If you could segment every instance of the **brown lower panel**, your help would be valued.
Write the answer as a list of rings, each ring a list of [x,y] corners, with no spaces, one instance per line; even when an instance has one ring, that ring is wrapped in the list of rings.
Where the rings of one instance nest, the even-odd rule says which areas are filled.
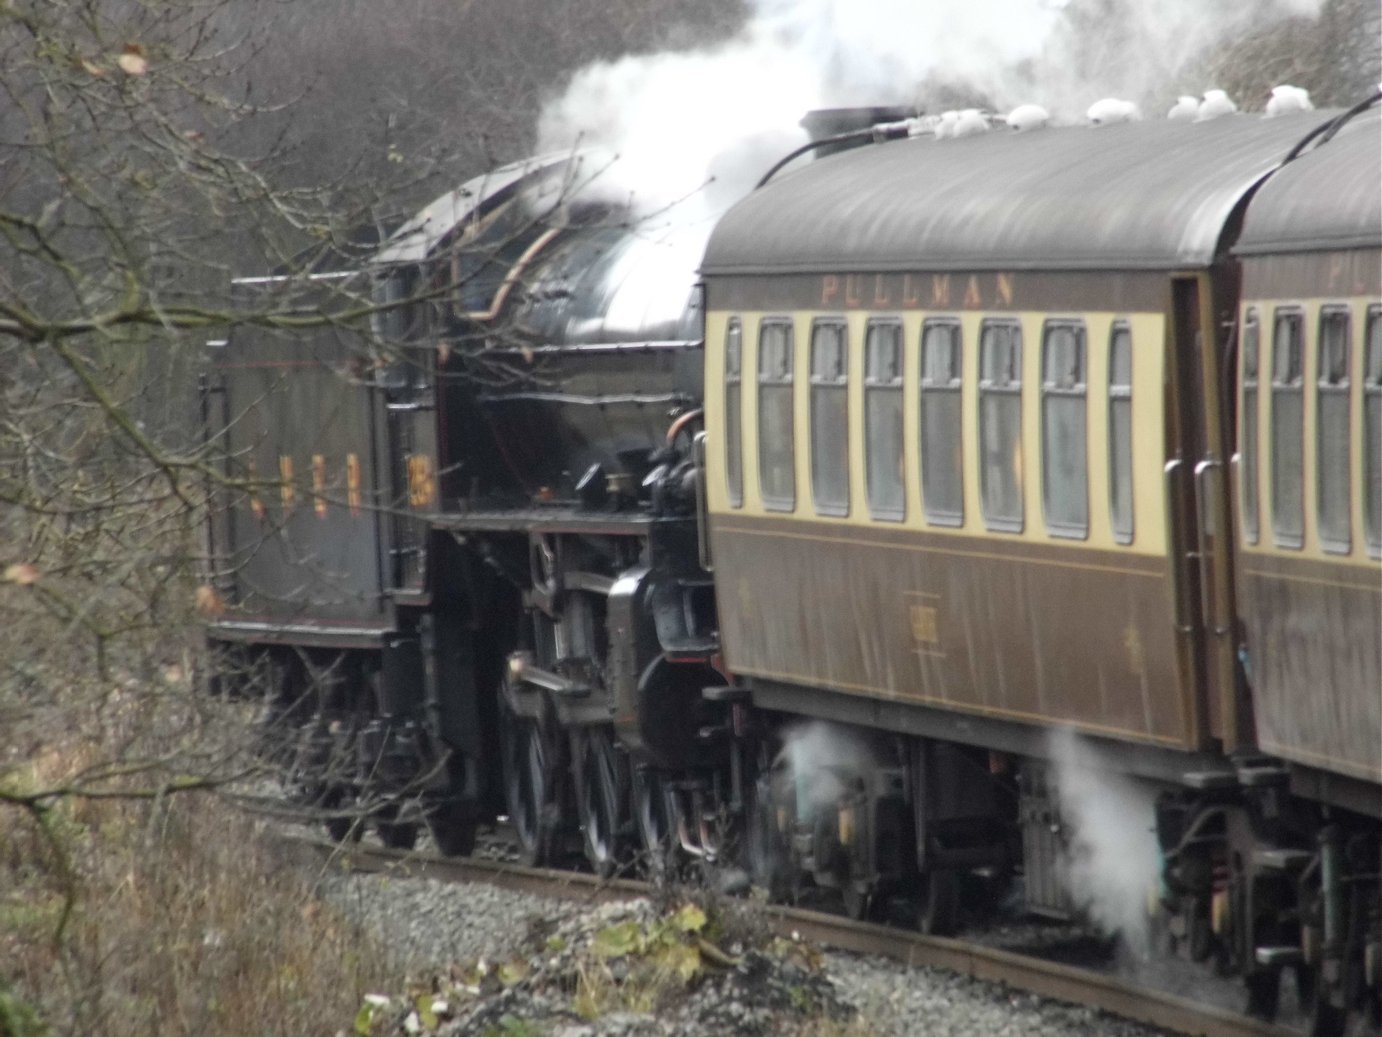
[[[861,696],[907,701],[997,718],[1038,723],[1066,723],[1118,739],[1191,747],[1193,726],[1179,686],[1164,559],[1076,548],[1043,547],[991,538],[943,537],[905,530],[882,531],[789,520],[734,520],[712,525],[725,658],[733,670],[786,683],[826,687]]]
[[[1240,568],[1240,606],[1246,630],[1247,667],[1252,688],[1258,743],[1265,751],[1313,768],[1373,783],[1382,782],[1382,565],[1371,567],[1273,555],[1248,555]]]

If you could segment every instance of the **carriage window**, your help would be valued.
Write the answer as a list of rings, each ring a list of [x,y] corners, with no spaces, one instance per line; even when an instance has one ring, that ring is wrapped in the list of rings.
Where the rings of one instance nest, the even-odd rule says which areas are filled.
[[[772,510],[791,511],[795,505],[793,414],[793,354],[794,338],[792,324],[781,320],[764,320],[760,326],[758,365],[758,392],[759,476],[760,490],[764,506]]]
[[[1324,307],[1320,314],[1317,360],[1317,516],[1320,541],[1325,550],[1347,554],[1351,541],[1350,500],[1350,346],[1351,326],[1349,310],[1339,307]]]
[[[1260,326],[1256,309],[1246,311],[1243,328],[1241,366],[1242,374],[1240,412],[1241,417],[1240,464],[1240,489],[1243,532],[1246,542],[1257,544],[1260,534],[1259,515],[1258,462],[1258,393],[1260,334]]]
[[[1043,505],[1048,529],[1057,536],[1084,537],[1088,529],[1088,497],[1086,403],[1087,394],[1085,329],[1079,322],[1051,322],[1046,323],[1043,334],[1042,365],[1042,438]]]
[[[1382,555],[1382,307],[1371,307],[1368,314],[1364,377],[1364,441],[1365,519],[1366,539],[1370,554],[1375,557]]]
[[[964,517],[961,418],[962,357],[960,325],[954,319],[927,320],[923,326],[921,357],[920,418],[920,450],[923,503],[927,520],[934,524],[961,525]]]
[[[982,324],[980,350],[979,421],[981,464],[981,504],[986,526],[992,530],[1021,531],[1023,524],[1021,421],[1021,329],[1015,322],[986,321]]]
[[[811,414],[811,462],[813,499],[817,512],[824,515],[842,516],[848,514],[849,502],[847,372],[847,327],[840,320],[817,320],[813,326],[811,344],[810,402]]]
[[[868,326],[865,345],[865,407],[868,503],[872,517],[899,520],[904,517],[903,449],[902,328],[897,321],[873,321]]]
[[[742,418],[742,328],[739,318],[731,318],[726,329],[725,358],[725,473],[728,498],[732,507],[741,507],[743,503]]]
[[[1115,541],[1129,544],[1133,538],[1134,524],[1132,462],[1132,384],[1131,330],[1126,323],[1117,322],[1113,326],[1110,338],[1108,399],[1109,413],[1109,450],[1110,522]]]
[[[1275,540],[1278,545],[1299,548],[1303,542],[1303,385],[1302,363],[1303,341],[1303,316],[1299,311],[1278,309],[1275,316],[1273,336],[1273,361],[1271,391],[1272,513]]]

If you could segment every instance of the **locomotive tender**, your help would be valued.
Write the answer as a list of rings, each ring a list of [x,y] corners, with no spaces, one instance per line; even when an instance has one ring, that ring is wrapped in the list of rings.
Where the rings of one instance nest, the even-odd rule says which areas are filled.
[[[953,928],[968,874],[1021,874],[1029,908],[1066,913],[1051,731],[1073,730],[1118,770],[1160,793],[1147,819],[1164,855],[1159,900],[1179,952],[1243,974],[1253,1011],[1273,1013],[1283,971],[1294,972],[1318,1033],[1340,1032],[1347,1012],[1382,1004],[1382,169],[1376,98],[1352,111],[893,141],[844,150],[773,177],[711,226],[661,227],[583,193],[580,156],[535,158],[463,185],[397,232],[361,270],[321,276],[319,289],[368,282],[379,304],[369,336],[344,325],[285,335],[241,330],[214,349],[202,406],[229,476],[210,530],[227,612],[210,623],[224,686],[266,688],[268,733],[298,786],[343,838],[366,816],[388,844],[409,845],[424,822],[444,852],[468,853],[477,827],[507,813],[529,862],[553,862],[579,850],[603,874],[638,852],[656,868],[686,858],[741,865],[777,894],[809,883],[837,889],[854,915],[901,898],[930,930]],[[826,756],[782,751],[805,720],[839,737]],[[286,293],[298,283],[264,277],[245,290]]]

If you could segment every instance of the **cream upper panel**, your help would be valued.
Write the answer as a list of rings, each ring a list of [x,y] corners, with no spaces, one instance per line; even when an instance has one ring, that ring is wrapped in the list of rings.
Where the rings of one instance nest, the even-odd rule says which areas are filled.
[[[707,314],[705,395],[709,510],[716,515],[791,518],[854,526],[904,529],[1160,555],[1166,552],[1163,466],[1165,462],[1164,370],[1166,323],[1162,313],[1004,313],[1002,319],[1018,321],[1022,332],[1022,434],[1019,470],[1025,519],[1020,532],[995,532],[986,527],[980,505],[979,440],[979,342],[984,313],[911,312],[900,315],[903,330],[904,472],[906,511],[902,521],[873,519],[867,505],[864,423],[864,342],[868,322],[885,314],[853,312],[712,311]],[[1088,535],[1081,539],[1049,533],[1043,513],[1041,451],[1042,326],[1048,318],[1081,319],[1086,329],[1086,413],[1089,515]],[[961,444],[963,453],[964,521],[956,527],[928,523],[924,515],[920,471],[920,340],[923,323],[929,316],[958,320],[962,330]],[[814,318],[844,318],[849,328],[849,410],[850,510],[846,516],[818,515],[811,494],[810,415],[810,337]],[[793,370],[795,507],[790,511],[764,508],[759,487],[757,364],[759,324],[765,319],[788,320],[794,328]],[[1131,543],[1117,543],[1110,524],[1109,340],[1116,321],[1128,325],[1132,339],[1132,449],[1133,535]],[[741,366],[743,507],[731,507],[726,480],[724,345],[730,318],[740,319],[743,330]]]
[[[1249,540],[1243,517],[1243,416],[1238,417],[1239,471],[1234,493],[1238,514],[1238,539],[1244,553],[1356,564],[1379,568],[1379,558],[1367,546],[1365,521],[1366,473],[1364,410],[1366,347],[1370,313],[1382,311],[1382,302],[1375,298],[1258,299],[1244,301],[1239,310],[1240,327],[1245,326],[1250,311],[1255,311],[1260,328],[1257,393],[1258,448],[1256,454],[1258,501],[1258,535],[1255,543]],[[1349,380],[1350,412],[1349,500],[1350,534],[1347,552],[1321,542],[1319,519],[1319,383],[1320,312],[1326,308],[1345,310],[1350,318]],[[1299,548],[1278,543],[1273,531],[1272,392],[1274,317],[1280,309],[1302,314],[1304,347],[1302,361],[1302,429],[1303,542]],[[1241,407],[1243,379],[1241,355],[1234,385]],[[1382,450],[1382,444],[1373,444],[1371,449]]]

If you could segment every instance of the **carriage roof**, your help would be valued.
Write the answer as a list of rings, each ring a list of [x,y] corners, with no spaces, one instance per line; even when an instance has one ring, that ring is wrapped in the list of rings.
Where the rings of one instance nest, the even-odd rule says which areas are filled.
[[[1375,110],[1346,124],[1335,138],[1286,165],[1261,188],[1250,204],[1236,252],[1244,255],[1341,249],[1382,247],[1382,114]]]
[[[1095,127],[1054,128],[1022,133],[1004,130],[955,140],[914,139],[861,148],[817,160],[771,181],[735,206],[720,222],[711,238],[702,268],[705,275],[946,269],[1182,269],[1210,265],[1221,250],[1223,232],[1240,201],[1329,113],[1305,112],[1268,120],[1252,115],[1229,116],[1202,123],[1151,121]]]

